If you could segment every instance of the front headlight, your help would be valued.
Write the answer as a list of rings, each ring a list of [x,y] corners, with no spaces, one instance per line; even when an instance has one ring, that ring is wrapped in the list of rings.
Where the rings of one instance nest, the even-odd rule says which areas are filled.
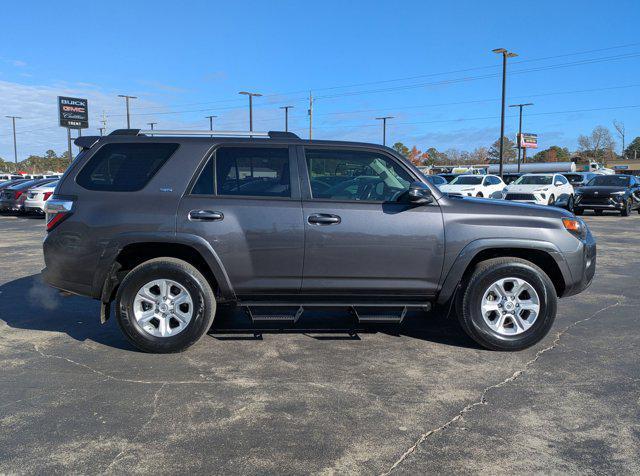
[[[582,219],[575,217],[571,218],[565,217],[561,219],[566,230],[581,240],[585,239],[587,235],[587,227],[585,223]]]

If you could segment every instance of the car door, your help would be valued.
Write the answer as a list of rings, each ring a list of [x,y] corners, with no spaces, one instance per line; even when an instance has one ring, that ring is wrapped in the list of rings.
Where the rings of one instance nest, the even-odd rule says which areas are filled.
[[[297,166],[291,154],[295,153],[294,148],[286,145],[239,145],[220,145],[206,161],[192,187],[184,196],[179,205],[177,229],[179,233],[195,234],[208,241],[222,263],[236,294],[243,295],[265,293],[297,293],[301,287],[304,231]]]
[[[444,234],[442,213],[437,203],[423,206],[415,206],[401,200],[412,182],[420,179],[396,158],[374,149],[319,146],[299,147],[299,164],[301,172],[305,237],[304,267],[302,293],[332,293],[362,296],[367,295],[415,295],[423,298],[435,294],[441,274],[444,251]]]

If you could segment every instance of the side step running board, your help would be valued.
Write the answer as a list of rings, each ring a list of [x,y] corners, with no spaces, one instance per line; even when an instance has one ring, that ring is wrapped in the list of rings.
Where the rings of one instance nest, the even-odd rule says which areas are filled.
[[[367,314],[361,311],[359,312],[356,306],[351,307],[352,312],[357,319],[359,323],[384,324],[401,324],[406,316],[407,310],[407,306],[404,306],[399,314],[394,314],[387,312],[379,312]]]
[[[295,324],[303,313],[305,308],[303,306],[299,306],[295,312],[288,313],[281,310],[277,312],[271,313],[259,314],[255,314],[252,310],[250,306],[246,306],[245,309],[247,314],[252,322],[252,323],[265,322],[287,322]]]

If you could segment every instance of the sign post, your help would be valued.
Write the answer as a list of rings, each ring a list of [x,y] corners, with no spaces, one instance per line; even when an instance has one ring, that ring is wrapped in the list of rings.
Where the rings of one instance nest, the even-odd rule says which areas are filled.
[[[81,129],[89,127],[88,112],[88,99],[66,97],[58,96],[59,126],[67,128],[68,150],[69,158],[73,160],[71,141],[71,129],[77,129],[79,137],[81,134]]]

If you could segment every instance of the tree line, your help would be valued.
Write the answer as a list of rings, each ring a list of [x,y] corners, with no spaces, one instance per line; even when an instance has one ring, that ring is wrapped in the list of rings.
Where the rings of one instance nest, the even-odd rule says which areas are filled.
[[[54,150],[47,150],[42,156],[36,155],[31,155],[25,160],[18,162],[17,167],[15,162],[5,160],[0,157],[0,171],[7,173],[12,172],[23,171],[32,174],[36,174],[48,172],[64,172],[71,162],[67,150],[62,155],[58,156]]]
[[[604,163],[622,158],[629,159],[640,158],[640,137],[636,137],[623,151],[622,157],[615,153],[616,142],[610,130],[603,126],[596,126],[589,135],[579,135],[578,140],[578,149],[572,154],[568,148],[553,145],[526,158],[526,162],[559,162],[568,161],[575,157],[583,161],[593,160]],[[478,147],[472,151],[468,151],[452,148],[441,151],[431,147],[423,151],[414,146],[409,148],[401,142],[396,142],[392,147],[416,165],[422,165],[431,166],[435,165],[480,164],[498,162],[499,156],[500,140],[496,140],[490,147]],[[517,144],[507,137],[503,137],[503,158],[506,163],[514,163],[517,159]],[[624,125],[614,121],[615,130],[624,142]]]

